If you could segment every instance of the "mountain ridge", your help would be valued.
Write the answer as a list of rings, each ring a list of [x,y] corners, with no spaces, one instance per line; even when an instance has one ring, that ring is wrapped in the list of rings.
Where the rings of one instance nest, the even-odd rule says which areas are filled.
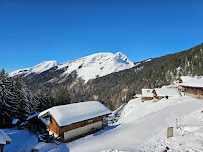
[[[48,70],[55,68],[55,70],[59,70],[64,69],[64,71],[61,75],[61,77],[66,77],[75,71],[77,76],[77,77],[82,79],[87,83],[90,79],[94,79],[98,77],[104,76],[111,73],[116,72],[130,68],[134,66],[134,63],[127,58],[123,53],[119,52],[115,54],[107,52],[99,52],[101,53],[97,53],[74,60],[65,62],[64,62],[60,64],[55,60],[49,61],[45,61],[37,65],[30,68],[22,69],[14,71],[9,74],[12,77],[19,75],[26,77],[30,75],[39,74]],[[49,80],[49,82],[56,81],[63,81],[62,79],[58,80],[57,80],[51,79],[53,80]]]
[[[161,57],[155,58],[150,58],[146,60],[134,63],[133,67],[121,71],[115,72],[91,79],[87,83],[82,77],[78,77],[78,70],[72,70],[68,75],[62,74],[67,71],[67,67],[65,66],[59,69],[55,67],[36,75],[31,75],[25,78],[26,83],[31,90],[35,94],[39,93],[40,89],[52,89],[53,94],[57,91],[59,87],[66,87],[71,95],[76,95],[79,101],[98,100],[103,102],[107,106],[111,109],[117,108],[123,103],[127,101],[132,98],[134,94],[141,93],[141,88],[157,88],[169,84],[178,79],[180,75],[187,75],[192,76],[199,75],[203,75],[203,53],[202,49],[203,47],[203,43],[190,49],[176,53],[166,55]],[[80,70],[80,64],[78,64],[77,69]]]

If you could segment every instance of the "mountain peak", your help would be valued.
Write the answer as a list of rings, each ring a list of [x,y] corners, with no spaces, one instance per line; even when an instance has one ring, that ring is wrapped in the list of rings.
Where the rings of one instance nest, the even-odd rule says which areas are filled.
[[[74,71],[76,71],[77,75],[81,78],[87,82],[91,79],[95,79],[95,78],[104,76],[111,73],[116,72],[123,70],[128,69],[134,66],[134,63],[129,60],[123,53],[119,52],[115,54],[107,52],[99,52],[101,53],[96,53],[73,61],[71,62],[66,62],[59,65],[58,68],[59,69],[67,67],[67,68],[63,75],[68,75],[72,73]]]

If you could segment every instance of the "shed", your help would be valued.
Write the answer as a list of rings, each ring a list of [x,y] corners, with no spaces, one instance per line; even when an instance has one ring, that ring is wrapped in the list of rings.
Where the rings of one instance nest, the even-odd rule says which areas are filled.
[[[65,141],[69,141],[79,137],[83,135],[91,133],[96,131],[102,129],[103,125],[103,118],[107,117],[111,112],[108,108],[98,101],[86,101],[88,102],[83,102],[65,105],[57,106],[51,108],[44,111],[39,114],[38,118],[50,118],[50,120],[47,125],[48,130],[50,135],[52,135],[53,134],[55,138],[60,138],[64,140]]]
[[[141,99],[143,102],[147,100],[152,100],[153,98],[153,89],[142,89],[141,92],[142,90],[142,94]]]
[[[170,97],[179,97],[180,95],[176,89],[172,89],[160,88],[155,88],[153,91],[154,97],[154,101],[157,101],[163,98],[167,98],[168,99]]]
[[[38,118],[38,114],[39,116],[40,112],[37,113],[32,115],[26,119],[27,123],[27,126],[30,131],[35,133],[38,132],[42,134],[46,133],[47,132],[46,130],[46,126],[48,119],[43,119],[45,118],[39,119]]]
[[[190,80],[181,84],[181,85],[183,88],[185,93],[188,93],[200,96],[203,96],[203,77],[201,76],[200,76],[195,79]]]
[[[13,140],[1,129],[0,130],[0,146],[1,152],[3,152],[4,146],[7,144],[11,144],[9,143]]]

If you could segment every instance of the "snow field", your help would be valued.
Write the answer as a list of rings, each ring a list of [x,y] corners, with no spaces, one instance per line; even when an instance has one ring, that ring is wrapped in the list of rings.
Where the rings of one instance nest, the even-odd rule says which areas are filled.
[[[10,144],[6,145],[5,144],[4,151],[5,152],[30,152],[34,146],[38,143],[38,139],[36,135],[35,134],[30,132],[26,130],[18,130],[14,128],[9,128],[11,129],[2,129],[12,140]]]
[[[16,149],[21,149],[18,151],[25,151],[33,146],[41,152],[153,152],[161,152],[167,145],[170,149],[169,152],[198,152],[203,151],[203,113],[200,112],[203,110],[203,100],[195,99],[191,97],[175,97],[167,99],[163,99],[157,102],[149,101],[141,102],[140,98],[130,100],[122,112],[121,119],[117,122],[96,133],[93,134],[68,143],[62,143],[58,145],[54,143],[44,143],[42,142],[37,144],[36,136],[32,136],[25,133],[21,137],[21,131],[18,133],[12,133],[12,130],[4,129],[12,139],[11,145],[6,145],[5,151],[8,151],[13,148]],[[167,127],[173,127],[174,137],[167,138]],[[20,140],[16,142],[17,135]]]

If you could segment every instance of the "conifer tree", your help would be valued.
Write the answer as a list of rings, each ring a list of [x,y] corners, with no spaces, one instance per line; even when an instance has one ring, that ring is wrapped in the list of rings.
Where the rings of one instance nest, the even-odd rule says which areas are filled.
[[[61,105],[70,104],[71,103],[71,99],[69,93],[68,94],[68,89],[64,87],[59,87],[58,91],[56,92],[55,101],[55,105]]]
[[[17,118],[19,114],[19,113],[18,109],[20,108],[18,103],[17,96],[13,91],[12,88],[12,83],[9,78],[7,74],[6,74],[4,69],[3,68],[0,72],[0,127],[10,127],[11,125],[12,119]]]

